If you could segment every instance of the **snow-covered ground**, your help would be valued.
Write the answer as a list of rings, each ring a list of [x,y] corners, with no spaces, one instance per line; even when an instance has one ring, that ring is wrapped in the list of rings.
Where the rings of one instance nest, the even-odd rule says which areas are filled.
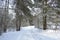
[[[1,37],[0,35],[0,40],[60,40],[60,31],[58,30],[44,30],[46,31],[39,29],[33,27],[35,26],[30,26],[28,27],[23,27],[22,26],[21,31],[10,32],[4,33]]]

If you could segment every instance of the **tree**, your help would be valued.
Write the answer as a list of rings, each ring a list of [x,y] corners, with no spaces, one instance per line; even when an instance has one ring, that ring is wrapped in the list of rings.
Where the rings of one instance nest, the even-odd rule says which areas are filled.
[[[16,30],[19,31],[20,29],[21,23],[22,15],[18,15],[20,14],[22,13],[19,13],[19,10],[21,10],[24,14],[26,16],[30,19],[29,20],[32,18],[32,14],[31,16],[30,11],[24,3],[24,1],[22,0],[16,0],[17,4],[16,2],[16,11],[15,9],[16,15]],[[19,26],[18,27],[18,25],[19,25]]]
[[[0,20],[1,18],[0,23],[0,36],[2,33],[2,28],[3,20],[3,16],[1,16]]]
[[[7,22],[8,14],[9,2],[9,0],[5,0],[5,6],[3,14],[4,12],[3,16],[4,14],[3,18],[3,22],[4,28],[3,26],[3,30],[5,33],[7,29],[7,25],[8,23]],[[8,6],[7,7],[7,5],[8,5]]]
[[[47,14],[46,16],[47,10],[47,6],[48,8],[47,4],[47,0],[42,0],[43,8],[43,30],[46,30],[47,26],[47,20],[46,22]]]

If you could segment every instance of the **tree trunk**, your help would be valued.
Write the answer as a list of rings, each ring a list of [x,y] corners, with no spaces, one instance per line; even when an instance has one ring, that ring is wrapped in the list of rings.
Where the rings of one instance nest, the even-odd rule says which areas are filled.
[[[39,25],[39,18],[37,18],[37,22],[38,28],[40,28]]]
[[[21,19],[19,20],[16,19],[16,31],[20,31],[21,23]]]
[[[0,23],[0,36],[2,33],[2,28],[3,18],[2,16]]]
[[[47,26],[46,17],[48,16],[44,16],[43,19],[43,30],[46,30]]]
[[[48,10],[47,8],[48,6],[47,1],[49,0],[43,0],[43,16],[44,14],[43,19],[43,30],[46,30],[47,26],[47,19],[46,21],[47,15],[46,14]]]
[[[16,31],[20,31],[21,23],[21,16],[23,15],[19,15],[18,11],[16,11]]]
[[[18,20],[16,20],[16,31],[20,31],[20,28]]]
[[[4,24],[4,28],[3,31],[6,32],[7,30],[7,26],[8,25]]]
[[[33,18],[29,19],[29,22],[32,27],[33,23],[33,19],[31,19]]]
[[[9,7],[9,0],[6,0],[5,3],[5,7],[4,12],[5,12],[4,17],[3,21],[4,19],[4,23],[3,26],[4,24],[3,32],[6,32],[7,30],[7,18]]]

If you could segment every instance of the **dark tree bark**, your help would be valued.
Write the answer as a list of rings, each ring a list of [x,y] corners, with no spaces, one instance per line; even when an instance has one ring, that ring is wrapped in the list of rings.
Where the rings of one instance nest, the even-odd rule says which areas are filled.
[[[8,15],[7,17],[8,13],[9,5],[9,0],[6,0],[5,3],[4,13],[5,11],[4,16],[3,22],[4,20],[3,25],[4,25],[3,32],[6,32],[7,30],[7,19]]]
[[[16,19],[16,31],[20,31],[21,23],[21,19],[19,20]]]
[[[20,13],[16,10],[15,9],[16,15],[16,31],[20,31],[21,23],[21,19],[22,17],[20,16],[23,16],[18,14]]]
[[[20,31],[20,25],[19,27],[20,23],[19,25],[18,20],[16,20],[16,31]]]
[[[30,25],[34,25],[32,23],[32,20],[29,20]]]
[[[43,0],[43,16],[44,14],[43,19],[43,30],[46,30],[47,28],[47,19],[46,21],[47,15],[46,14],[48,10],[47,9],[48,5],[47,7],[47,0]]]
[[[3,32],[6,32],[7,30],[7,24],[4,24]]]
[[[47,24],[46,20],[47,16],[44,16],[43,19],[43,30],[46,30],[47,26]]]
[[[2,16],[0,23],[0,35],[2,35],[2,26],[3,22],[3,18]]]

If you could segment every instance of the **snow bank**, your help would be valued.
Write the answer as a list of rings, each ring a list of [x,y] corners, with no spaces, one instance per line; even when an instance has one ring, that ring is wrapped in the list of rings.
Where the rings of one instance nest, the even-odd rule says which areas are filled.
[[[21,27],[21,30],[27,30],[35,28],[35,26],[29,26],[25,27]]]
[[[52,38],[59,39],[60,39],[60,30],[46,30],[40,33],[45,36]]]

